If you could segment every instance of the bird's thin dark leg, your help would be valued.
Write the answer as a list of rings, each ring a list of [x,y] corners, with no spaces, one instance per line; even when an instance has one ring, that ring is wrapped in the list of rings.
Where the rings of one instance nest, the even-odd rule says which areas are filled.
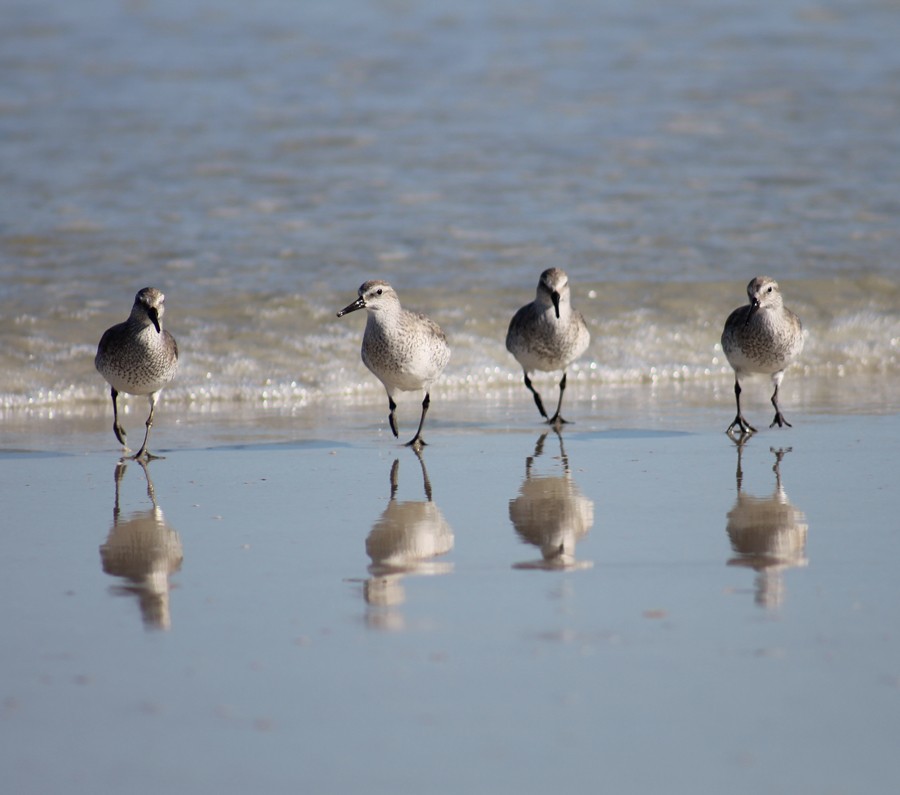
[[[426,442],[421,437],[422,430],[427,412],[430,405],[430,396],[428,392],[426,392],[422,405],[422,411],[418,428],[415,435],[406,445],[417,449],[421,447],[426,446]]]
[[[740,402],[741,387],[738,379],[736,377],[734,389],[736,399],[737,413],[735,418],[729,427],[727,428],[726,433],[731,433],[735,426],[739,427],[741,434],[751,433],[755,433],[756,429],[751,426],[744,418],[741,411]]]
[[[559,385],[559,396],[557,408],[554,416],[548,420],[549,424],[553,425],[558,428],[561,424],[568,424],[569,421],[565,420],[561,415],[560,412],[567,380],[567,374],[565,371]]]
[[[399,436],[395,416],[395,411],[397,407],[395,402],[391,396],[389,396],[389,424],[395,438]]]
[[[784,417],[778,405],[778,398],[779,384],[776,383],[775,389],[771,399],[771,401],[776,411],[776,413],[773,421],[769,427],[774,427],[776,424],[780,427],[786,426],[793,427]]]
[[[150,410],[148,417],[145,423],[146,428],[143,442],[140,449],[133,457],[134,461],[142,459],[149,460],[159,458],[159,456],[155,456],[149,453],[147,446],[148,441],[153,422],[153,418],[158,395],[156,392],[149,396]]]
[[[118,392],[115,388],[111,388],[111,397],[113,406],[114,416],[113,430],[117,439],[122,445],[127,447],[126,438],[126,432],[119,423],[118,418],[117,400]]]
[[[548,416],[545,410],[540,396],[536,390],[535,390],[526,370],[524,373],[524,382],[526,387],[532,392],[535,403],[542,417],[546,420],[548,420]]]

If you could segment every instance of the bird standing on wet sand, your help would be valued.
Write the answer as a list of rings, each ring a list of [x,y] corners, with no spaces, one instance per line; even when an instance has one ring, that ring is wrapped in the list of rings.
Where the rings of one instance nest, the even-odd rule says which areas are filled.
[[[426,444],[421,434],[430,402],[430,386],[439,377],[450,358],[450,349],[445,335],[438,325],[425,315],[404,310],[394,289],[386,281],[370,280],[361,285],[358,291],[359,298],[338,312],[338,317],[360,309],[366,309],[368,315],[361,348],[361,357],[364,364],[383,383],[389,399],[389,424],[395,437],[399,436],[395,416],[396,404],[394,398],[397,391],[425,391],[419,425],[415,435],[406,445],[418,449]]]
[[[735,309],[727,319],[721,338],[722,348],[735,373],[736,417],[727,430],[729,435],[737,425],[742,435],[757,431],[743,417],[740,404],[741,380],[746,374],[759,373],[770,375],[775,388],[771,400],[776,412],[774,419],[770,426],[792,426],[783,416],[778,403],[778,392],[785,370],[801,352],[804,344],[804,335],[800,319],[783,305],[783,299],[777,282],[769,276],[758,276],[747,285],[749,304]]]
[[[114,414],[113,430],[119,442],[124,446],[126,433],[119,422],[117,400],[119,392],[135,395],[148,395],[150,407],[143,443],[133,458],[137,460],[155,458],[147,451],[147,444],[153,421],[154,410],[161,390],[173,380],[177,370],[178,348],[174,337],[162,327],[165,295],[156,288],[148,287],[137,292],[129,319],[108,329],[101,338],[95,359],[95,367],[110,385]]]
[[[548,423],[557,427],[567,421],[562,418],[560,411],[566,383],[566,368],[588,348],[590,334],[582,314],[572,308],[568,278],[563,269],[549,268],[540,275],[535,300],[519,309],[510,322],[506,339],[506,347],[523,367],[525,386],[531,391],[540,414]],[[555,414],[548,418],[539,394],[533,386],[528,373],[537,370],[548,372],[563,370],[563,376],[559,386],[559,399]]]

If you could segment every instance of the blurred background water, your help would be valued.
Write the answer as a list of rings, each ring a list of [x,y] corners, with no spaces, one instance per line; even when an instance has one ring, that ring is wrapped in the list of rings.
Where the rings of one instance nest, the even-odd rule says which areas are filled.
[[[6,0],[0,30],[0,408],[7,417],[23,411],[104,411],[109,396],[91,361],[102,330],[126,317],[137,289],[152,284],[167,292],[168,325],[183,349],[181,373],[166,398],[195,406],[241,401],[299,404],[382,391],[357,360],[362,319],[334,317],[367,277],[391,280],[407,307],[430,313],[449,334],[455,352],[440,389],[443,397],[520,385],[520,372],[502,344],[510,315],[533,296],[539,273],[549,265],[566,268],[594,336],[588,353],[569,377],[572,386],[675,380],[728,385],[730,371],[717,345],[722,323],[756,273],[773,274],[810,332],[800,372],[885,383],[874,399],[897,406],[893,383],[900,372],[900,46],[900,8],[889,0],[651,1],[285,0],[179,0]]]

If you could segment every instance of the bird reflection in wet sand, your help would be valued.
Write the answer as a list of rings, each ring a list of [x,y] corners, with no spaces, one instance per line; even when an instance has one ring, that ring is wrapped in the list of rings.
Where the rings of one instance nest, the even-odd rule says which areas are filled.
[[[368,570],[372,576],[364,583],[364,596],[367,603],[372,607],[389,608],[405,602],[405,591],[401,580],[408,575],[429,575],[444,574],[452,571],[452,563],[433,560],[451,551],[454,544],[454,532],[433,500],[431,484],[422,455],[416,452],[422,471],[425,501],[401,501],[397,499],[400,459],[394,460],[390,473],[390,500],[384,511],[374,525],[366,540],[366,551],[372,562]],[[402,616],[389,610],[368,615],[371,624],[380,628],[397,629],[403,626]]]
[[[594,503],[581,493],[573,479],[561,435],[555,432],[560,444],[560,459],[563,470],[563,475],[535,475],[533,471],[535,462],[543,453],[548,432],[544,432],[537,441],[533,455],[526,458],[526,474],[517,497],[509,502],[509,514],[516,531],[523,541],[539,547],[542,559],[515,564],[513,568],[556,570],[590,568],[593,564],[589,561],[578,561],[575,557],[576,543],[589,533],[594,521]]]
[[[145,627],[152,629],[168,629],[171,624],[169,605],[169,575],[180,570],[183,558],[182,544],[176,531],[168,524],[158,503],[147,465],[144,461],[138,460],[146,478],[147,492],[153,508],[122,516],[120,509],[120,487],[128,463],[123,459],[115,468],[115,498],[112,525],[105,543],[99,547],[104,573],[125,579],[128,583],[113,589],[118,594],[134,594],[138,599]]]
[[[783,458],[791,449],[769,449],[775,456],[775,489],[770,497],[754,497],[743,491],[742,453],[743,443],[737,445],[737,468],[736,472],[737,498],[733,507],[727,515],[727,533],[737,556],[728,561],[728,565],[749,567],[757,572],[755,584],[755,602],[762,607],[773,609],[782,605],[785,589],[782,572],[790,568],[807,566],[805,554],[808,527],[804,513],[791,504],[782,485],[780,466]]]

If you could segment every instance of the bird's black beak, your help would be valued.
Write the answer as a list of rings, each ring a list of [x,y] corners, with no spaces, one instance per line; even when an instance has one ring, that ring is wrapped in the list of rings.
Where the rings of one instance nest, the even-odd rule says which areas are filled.
[[[341,317],[351,312],[364,308],[366,306],[364,298],[361,295],[357,300],[337,312],[337,317]]]
[[[161,333],[161,327],[160,327],[158,311],[155,307],[150,307],[147,312],[149,317],[153,324],[156,329],[157,333]]]
[[[745,326],[749,323],[752,318],[760,308],[760,304],[758,300],[755,299],[751,301],[750,308],[745,320]]]
[[[559,292],[554,290],[551,294],[551,299],[555,310],[556,318],[559,319],[560,317],[559,307],[560,301],[560,296]]]

